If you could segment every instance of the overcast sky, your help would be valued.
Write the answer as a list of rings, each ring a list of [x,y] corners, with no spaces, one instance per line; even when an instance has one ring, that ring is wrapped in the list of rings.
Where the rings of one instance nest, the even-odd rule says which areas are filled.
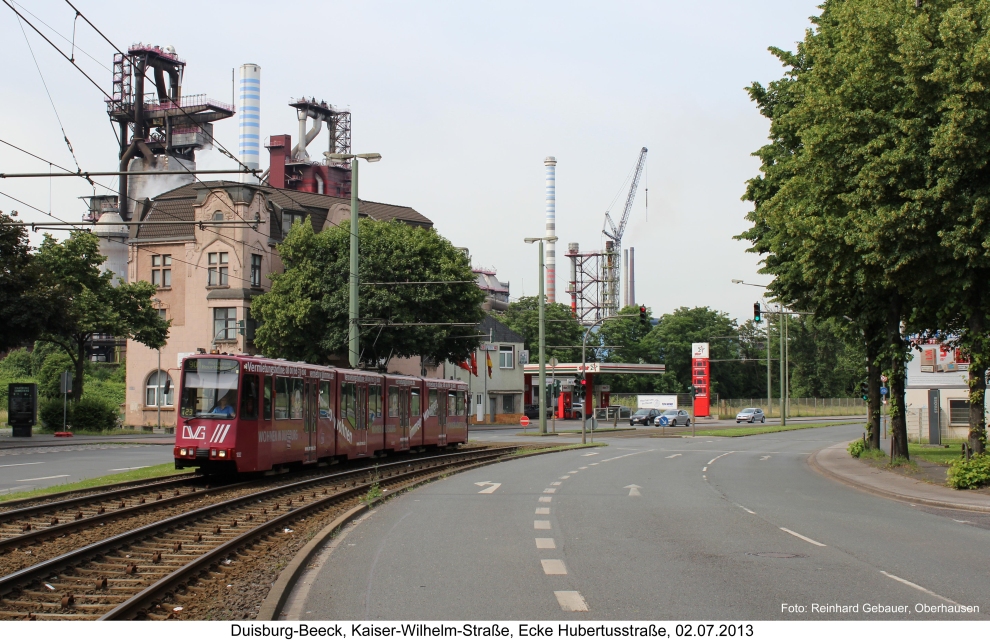
[[[125,48],[135,42],[174,46],[187,65],[182,92],[231,101],[231,69],[249,61],[262,66],[262,136],[297,132],[290,98],[306,95],[353,109],[353,151],[382,153],[383,162],[361,168],[360,197],[412,207],[433,220],[438,231],[457,245],[470,248],[475,266],[494,267],[514,297],[537,294],[537,251],[521,240],[544,232],[544,156],[557,156],[558,301],[564,300],[568,267],[563,255],[569,242],[579,242],[583,251],[601,248],[603,217],[631,170],[641,147],[649,148],[648,165],[625,236],[624,247],[636,247],[637,299],[659,315],[681,306],[710,306],[745,321],[762,290],[731,284],[733,278],[763,284],[756,257],[732,237],[745,229],[744,182],[758,172],[759,162],[750,155],[765,142],[768,126],[743,91],[754,79],[765,83],[781,75],[780,63],[766,51],[772,45],[792,49],[818,11],[814,0],[718,0],[631,2],[314,2],[117,2],[72,0],[116,44]],[[75,168],[17,18],[6,6],[0,7],[0,56],[5,61],[0,94],[0,137],[65,167]],[[67,135],[83,170],[113,170],[118,150],[100,92],[25,24],[24,28]],[[24,14],[70,54],[74,26],[77,63],[109,94],[113,50],[61,0],[19,0],[46,26]],[[0,190],[69,221],[78,221],[84,209],[78,198],[92,190],[80,179],[3,179]],[[0,144],[0,171],[48,171],[48,166]],[[216,139],[236,154],[237,116],[216,125]],[[50,220],[0,194],[0,210],[18,209],[26,221]],[[232,167],[215,149],[198,155],[199,168]],[[309,147],[312,155],[326,149],[325,133]],[[621,193],[612,212],[620,212],[625,195]]]

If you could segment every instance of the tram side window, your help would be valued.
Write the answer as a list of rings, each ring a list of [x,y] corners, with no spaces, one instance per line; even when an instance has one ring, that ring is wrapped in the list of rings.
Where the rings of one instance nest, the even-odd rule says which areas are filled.
[[[320,382],[319,404],[320,406],[320,418],[330,418],[330,385],[329,381],[324,380]]]
[[[451,390],[448,394],[446,412],[447,416],[462,415],[462,408],[458,410],[457,404],[457,400],[461,397],[457,391]]]
[[[341,415],[346,421],[349,426],[353,429],[357,428],[356,399],[356,385],[344,383],[341,387]]]
[[[395,418],[399,417],[399,390],[397,386],[388,386],[388,413],[390,418]]]
[[[290,382],[289,378],[276,377],[276,392],[275,415],[275,419],[289,419]]]
[[[303,379],[299,378],[292,378],[292,392],[290,406],[290,419],[303,419]]]
[[[258,379],[256,375],[248,374],[244,374],[242,378],[241,404],[240,417],[245,420],[256,420],[258,417],[258,402],[259,394]]]
[[[437,390],[433,389],[429,389],[428,407],[428,411],[431,416],[438,416],[440,412],[438,401],[438,395]]]
[[[273,378],[266,376],[262,378],[264,382],[263,419],[266,420],[270,420],[272,416],[272,384]]]
[[[421,416],[420,390],[414,387],[411,391],[411,408],[410,412],[412,417],[417,418]]]
[[[452,394],[456,397],[455,403],[456,405],[456,416],[465,416],[465,393],[461,391],[456,391],[458,392]]]
[[[379,385],[371,385],[368,387],[369,395],[369,421],[373,423],[383,415],[382,410],[382,387]]]

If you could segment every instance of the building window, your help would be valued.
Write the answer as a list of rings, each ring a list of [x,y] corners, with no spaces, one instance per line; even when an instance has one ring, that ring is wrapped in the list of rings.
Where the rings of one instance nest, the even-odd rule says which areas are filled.
[[[214,341],[225,340],[236,340],[237,326],[236,308],[214,308]]]
[[[214,212],[212,217],[213,221],[218,221],[216,222],[222,221],[224,220],[224,216],[222,212],[218,210]]]
[[[510,345],[511,346],[499,346],[499,368],[504,369],[514,369],[514,347]]]
[[[305,220],[306,214],[283,211],[282,219],[283,229],[283,234],[287,234],[292,226],[301,223]]]
[[[167,309],[163,308],[159,308],[157,309],[156,309],[160,318],[164,320],[167,320]]]
[[[161,407],[173,407],[174,386],[170,383],[167,395],[165,391],[166,382],[170,382],[172,378],[164,371],[156,371],[149,376],[146,383],[146,394],[145,407],[158,407],[161,399]]]
[[[502,395],[503,399],[503,407],[502,412],[508,414],[515,413],[515,395],[511,394]]]
[[[965,425],[969,423],[970,401],[958,399],[956,400],[949,400],[949,423],[955,425]]]
[[[151,283],[159,288],[169,288],[171,285],[171,270],[172,260],[171,255],[152,255]]]
[[[261,279],[262,259],[261,255],[251,254],[250,279],[251,286],[256,288],[261,286]]]
[[[213,252],[208,254],[208,286],[228,286],[228,252]]]

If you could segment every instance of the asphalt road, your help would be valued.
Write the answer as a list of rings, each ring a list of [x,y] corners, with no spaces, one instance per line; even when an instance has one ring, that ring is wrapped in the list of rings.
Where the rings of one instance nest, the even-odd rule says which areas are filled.
[[[115,443],[91,443],[59,446],[44,446],[0,449],[0,494],[29,490],[121,472],[129,469],[165,463],[173,461],[172,447],[168,445],[154,445]]]
[[[817,475],[807,464],[808,455],[816,449],[856,437],[862,431],[855,425],[735,438],[610,439],[611,446],[594,451],[575,451],[510,461],[450,477],[396,498],[349,527],[306,575],[286,607],[287,617],[354,620],[509,619],[858,619],[983,618],[990,606],[990,573],[985,564],[990,538],[987,521],[967,520],[964,512],[942,512],[872,496]],[[917,611],[958,605],[979,606],[979,615]],[[847,607],[855,612],[816,612],[813,605]]]

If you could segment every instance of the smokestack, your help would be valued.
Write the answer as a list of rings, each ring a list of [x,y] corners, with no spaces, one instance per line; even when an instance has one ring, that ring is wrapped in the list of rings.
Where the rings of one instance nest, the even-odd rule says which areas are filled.
[[[622,289],[623,291],[623,296],[622,306],[624,307],[632,305],[629,296],[629,251],[624,249],[623,252],[623,274],[627,275]]]
[[[556,237],[555,226],[555,172],[556,160],[554,156],[545,157],[546,177],[546,237],[551,238]],[[546,294],[548,303],[554,303],[556,278],[555,271],[555,241],[548,241],[545,246],[546,284]]]
[[[635,249],[632,246],[629,250],[629,263],[627,277],[629,302],[631,306],[637,303],[635,295],[635,277],[634,254]]]
[[[239,156],[242,163],[249,168],[255,170],[260,169],[260,66],[253,64],[243,64],[240,68],[239,133]],[[247,182],[258,182],[258,176],[247,177]]]

